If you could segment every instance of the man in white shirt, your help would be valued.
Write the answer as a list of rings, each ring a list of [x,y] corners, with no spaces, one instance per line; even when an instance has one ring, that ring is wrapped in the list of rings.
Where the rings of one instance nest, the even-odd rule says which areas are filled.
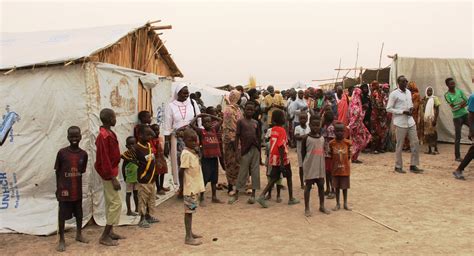
[[[411,158],[410,171],[414,173],[421,173],[424,171],[418,168],[419,162],[419,141],[417,135],[416,124],[412,116],[413,106],[411,92],[405,88],[407,88],[408,80],[403,76],[399,76],[397,79],[398,88],[391,93],[390,92],[388,103],[386,108],[388,112],[392,113],[393,117],[392,121],[396,128],[396,156],[395,171],[399,173],[407,173],[403,170],[402,155],[402,151],[404,140],[407,135],[410,142],[411,154]]]

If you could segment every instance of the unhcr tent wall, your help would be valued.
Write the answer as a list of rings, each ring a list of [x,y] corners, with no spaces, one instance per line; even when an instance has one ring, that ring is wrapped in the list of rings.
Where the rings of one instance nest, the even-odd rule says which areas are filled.
[[[117,125],[112,129],[117,133],[122,153],[126,137],[131,135],[133,127],[136,123],[139,79],[153,75],[108,64],[88,62],[83,65],[58,66],[42,68],[18,70],[6,76],[0,76],[0,93],[3,106],[9,105],[22,119],[13,126],[13,141],[8,140],[0,148],[0,185],[2,189],[0,209],[0,233],[16,232],[39,235],[53,234],[56,230],[58,205],[55,196],[56,184],[54,168],[56,155],[59,149],[68,145],[66,131],[69,126],[76,125],[82,129],[82,139],[80,146],[90,155],[87,170],[83,177],[83,197],[84,225],[92,218],[100,225],[105,225],[104,204],[101,179],[93,167],[95,160],[95,139],[100,126],[99,113],[101,108],[113,108],[117,115]],[[155,86],[145,83],[151,87],[153,108],[158,114],[171,96],[171,79],[161,77],[157,79]],[[123,205],[121,224],[138,223],[137,217],[125,216],[125,203]],[[73,218],[68,222],[68,226],[75,222]],[[122,188],[125,188],[121,174]],[[171,177],[165,179],[170,182]],[[121,189],[123,195],[126,190]]]
[[[445,83],[445,79],[449,77],[455,78],[458,88],[465,92],[467,97],[474,92],[474,59],[449,59],[427,58],[396,57],[391,65],[390,76],[391,89],[396,88],[396,77],[403,75],[410,81],[415,81],[422,97],[425,97],[425,87],[432,86],[434,90],[434,94],[440,98],[441,103],[438,126],[438,140],[446,142],[454,142],[454,126],[452,120],[452,113],[444,98],[444,94],[447,90]],[[465,127],[462,134],[463,142],[467,142],[467,135],[468,129]]]

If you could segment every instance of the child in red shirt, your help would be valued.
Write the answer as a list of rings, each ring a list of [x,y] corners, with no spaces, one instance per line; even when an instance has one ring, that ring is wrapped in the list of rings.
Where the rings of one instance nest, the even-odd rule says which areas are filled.
[[[195,130],[199,137],[201,152],[201,159],[202,171],[204,182],[205,187],[209,181],[211,183],[212,199],[212,203],[222,203],[217,197],[216,193],[218,180],[218,160],[221,155],[221,149],[219,141],[215,127],[220,128],[222,124],[222,119],[218,117],[207,114],[200,114],[191,121],[190,126]],[[201,118],[202,124],[204,128],[198,128],[197,123],[198,118]],[[200,195],[200,203],[203,204],[204,200],[204,191]],[[219,123],[214,127],[212,121],[216,119]]]
[[[100,111],[100,119],[103,125],[101,126],[95,143],[97,148],[96,153],[96,157],[95,168],[97,172],[101,177],[103,182],[105,204],[106,222],[106,226],[100,238],[99,242],[104,245],[109,246],[114,246],[118,245],[117,240],[126,238],[113,232],[113,226],[118,225],[120,218],[122,203],[119,194],[119,190],[121,189],[119,181],[117,180],[118,172],[118,167],[121,157],[118,140],[116,135],[111,129],[116,123],[116,116],[114,110],[105,108]]]
[[[67,136],[70,146],[62,149],[58,152],[55,165],[57,186],[56,197],[59,203],[58,229],[59,237],[59,243],[56,249],[61,252],[66,250],[64,235],[65,225],[65,220],[72,218],[73,214],[76,219],[76,241],[87,243],[89,242],[81,234],[83,213],[82,210],[82,175],[86,170],[88,158],[88,154],[78,146],[82,137],[80,128],[76,126],[68,127]]]
[[[154,133],[154,137],[151,141],[151,145],[153,149],[155,155],[156,163],[156,172],[158,176],[156,180],[156,184],[157,194],[160,195],[165,195],[165,193],[171,190],[167,187],[164,187],[164,181],[165,175],[168,171],[166,159],[165,160],[163,148],[159,137],[160,133],[160,126],[157,124],[152,124],[151,127]]]
[[[259,197],[256,201],[264,208],[268,208],[264,196],[273,186],[278,179],[283,175],[283,177],[287,178],[287,182],[289,195],[289,199],[288,204],[291,205],[298,204],[300,201],[293,197],[292,182],[292,177],[291,166],[288,157],[288,139],[285,128],[281,127],[285,124],[285,113],[278,109],[273,111],[272,116],[272,121],[273,125],[270,140],[270,145],[269,164],[271,167],[270,179],[267,185],[264,189]]]

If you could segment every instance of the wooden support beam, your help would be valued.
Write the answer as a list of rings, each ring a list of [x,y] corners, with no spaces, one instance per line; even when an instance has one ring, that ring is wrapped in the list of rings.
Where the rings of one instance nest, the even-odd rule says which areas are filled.
[[[64,64],[64,66],[68,66],[74,63],[73,59],[72,61],[70,61]]]
[[[8,75],[15,71],[16,69],[16,67],[13,67],[12,69],[2,74],[7,75]]]
[[[151,26],[151,30],[161,30],[168,29],[172,29],[172,25],[165,25],[163,26]]]
[[[162,21],[160,20],[156,20],[154,21],[148,21],[147,24],[149,24],[158,23]]]

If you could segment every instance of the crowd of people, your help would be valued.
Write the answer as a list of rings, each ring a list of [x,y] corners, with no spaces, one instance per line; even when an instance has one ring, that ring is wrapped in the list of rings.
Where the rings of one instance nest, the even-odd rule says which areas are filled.
[[[122,175],[126,183],[126,199],[127,215],[140,216],[139,227],[148,228],[151,224],[159,222],[155,214],[155,197],[171,190],[164,186],[164,176],[168,171],[166,157],[170,160],[174,182],[180,186],[176,196],[184,201],[185,244],[201,245],[200,236],[192,230],[193,215],[199,206],[206,203],[204,195],[207,183],[211,184],[211,203],[224,203],[216,194],[217,189],[227,188],[228,204],[234,204],[239,201],[239,192],[246,191],[249,196],[246,203],[269,207],[267,201],[272,199],[272,191],[276,188],[276,202],[282,203],[281,191],[286,189],[288,193],[288,206],[300,203],[293,193],[292,167],[289,159],[289,151],[295,149],[297,154],[299,185],[304,191],[305,216],[311,217],[310,194],[313,184],[317,187],[320,213],[330,214],[324,203],[325,199],[336,199],[335,211],[341,209],[340,191],[343,195],[342,209],[350,210],[348,203],[348,191],[350,184],[351,164],[361,164],[359,157],[362,152],[376,154],[396,151],[395,172],[403,174],[402,150],[411,150],[410,172],[421,173],[418,153],[420,144],[425,145],[427,154],[439,154],[437,144],[437,126],[441,101],[436,95],[432,87],[427,87],[424,95],[420,95],[415,82],[409,82],[403,75],[397,78],[398,88],[391,92],[388,84],[371,83],[345,89],[337,85],[332,92],[311,88],[304,90],[291,89],[279,92],[269,85],[265,90],[250,89],[246,92],[241,85],[229,92],[225,106],[205,106],[198,93],[191,94],[185,84],[177,85],[166,108],[162,129],[164,137],[164,146],[160,139],[160,126],[152,123],[151,113],[147,111],[138,112],[138,123],[133,130],[133,136],[125,138],[126,152],[120,152],[119,139],[111,129],[117,123],[113,109],[103,109],[100,113],[101,126],[96,142],[97,151],[95,169],[102,179],[105,203],[106,225],[99,241],[103,245],[114,246],[124,237],[114,232],[113,227],[119,223],[122,204],[120,197],[119,164],[122,160]],[[88,242],[82,235],[82,189],[81,176],[86,170],[88,158],[87,153],[79,147],[82,132],[78,126],[72,126],[66,131],[70,146],[58,151],[55,167],[57,180],[57,198],[59,202],[59,238],[58,251],[65,251],[64,230],[65,220],[76,217],[77,230],[76,241]],[[455,159],[462,162],[453,174],[456,179],[464,179],[463,170],[474,156],[474,143],[462,160],[460,154],[461,129],[464,124],[470,126],[470,139],[474,134],[474,94],[467,98],[452,79],[445,80],[448,89],[444,96],[446,102],[451,107],[455,128]],[[261,190],[260,166],[264,166],[268,182],[257,196],[257,190]],[[219,183],[219,164],[225,172],[226,182]],[[133,194],[135,209],[130,208]],[[286,177],[286,188],[282,183]]]

